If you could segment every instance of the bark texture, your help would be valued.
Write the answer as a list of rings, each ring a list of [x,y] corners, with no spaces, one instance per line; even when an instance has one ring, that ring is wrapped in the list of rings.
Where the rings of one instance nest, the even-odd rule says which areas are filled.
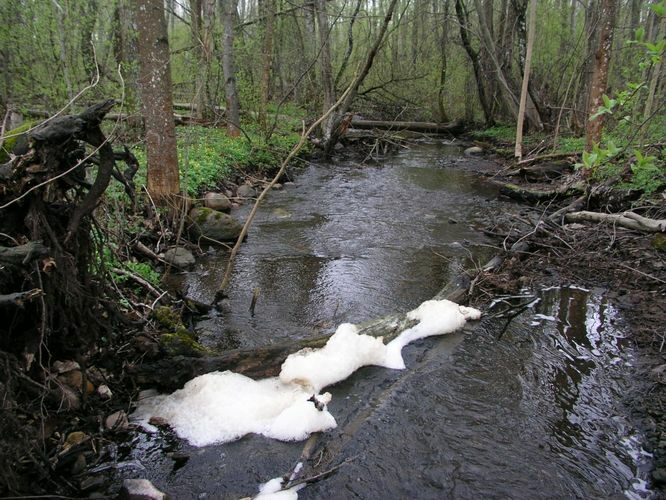
[[[179,193],[179,174],[172,100],[172,90],[169,48],[163,0],[136,0],[134,7],[138,33],[138,48],[140,64],[140,74],[139,83],[145,126],[147,161],[147,189],[156,203],[167,203],[170,198]]]

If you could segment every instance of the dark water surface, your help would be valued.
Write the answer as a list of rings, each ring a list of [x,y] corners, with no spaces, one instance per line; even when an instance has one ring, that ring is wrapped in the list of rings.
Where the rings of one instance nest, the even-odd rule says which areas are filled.
[[[494,305],[480,324],[453,335],[426,340],[403,349],[407,370],[397,371],[368,367],[330,389],[334,396],[329,408],[339,427],[323,436],[330,466],[349,460],[330,476],[301,490],[298,498],[438,498],[649,498],[643,487],[651,459],[641,448],[643,437],[633,426],[625,399],[635,385],[636,354],[626,341],[622,317],[601,291],[566,287],[525,292]],[[345,163],[309,166],[285,189],[272,193],[257,218],[238,257],[230,288],[228,310],[197,325],[202,341],[211,346],[254,346],[333,329],[340,322],[357,322],[411,309],[434,294],[460,266],[481,263],[494,252],[478,229],[499,211],[516,211],[517,207],[497,199],[496,190],[461,168],[467,162],[483,161],[461,157],[459,148],[433,142],[416,144],[377,167]],[[252,435],[230,444],[197,448],[159,436],[136,435],[129,456],[143,466],[124,469],[121,477],[146,477],[176,498],[237,498],[255,494],[257,485],[289,471],[300,455],[302,443],[281,443]],[[196,270],[176,278],[192,297],[210,301],[224,271],[225,261],[215,253],[201,259]],[[530,304],[513,322],[496,316],[509,303]],[[248,311],[253,288],[261,290],[254,317]]]

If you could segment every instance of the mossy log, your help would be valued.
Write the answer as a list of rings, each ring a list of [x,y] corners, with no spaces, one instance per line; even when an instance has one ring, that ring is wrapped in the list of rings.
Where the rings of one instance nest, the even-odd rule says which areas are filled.
[[[195,377],[209,372],[230,370],[254,378],[261,378],[275,376],[279,373],[282,364],[289,355],[304,348],[319,348],[324,346],[332,334],[305,339],[284,342],[260,348],[231,350],[217,356],[197,357],[181,356],[171,357],[158,361],[130,367],[128,372],[139,385],[153,386],[165,391],[172,391],[182,387],[185,383]],[[406,314],[394,314],[358,325],[359,333],[377,337],[383,337],[385,343],[389,342],[399,335],[402,331],[415,325],[418,321],[408,318]],[[465,301],[470,281],[466,275],[462,274],[452,280],[434,298],[438,300],[447,299],[461,304]]]

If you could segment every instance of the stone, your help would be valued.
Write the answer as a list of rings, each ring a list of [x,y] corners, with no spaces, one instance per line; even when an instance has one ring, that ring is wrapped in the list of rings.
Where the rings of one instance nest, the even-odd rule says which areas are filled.
[[[242,226],[234,219],[229,215],[218,211],[203,207],[199,207],[191,210],[189,214],[189,232],[195,238],[214,243],[219,242],[231,242],[236,241],[242,230]]]
[[[106,400],[110,400],[112,397],[112,392],[108,386],[104,384],[100,385],[97,389],[97,393],[101,399]]]
[[[169,423],[168,422],[165,418],[157,416],[151,416],[148,422],[151,425],[158,427],[169,427]]]
[[[204,206],[211,209],[224,212],[229,212],[231,208],[231,202],[228,197],[224,194],[215,192],[209,192],[204,195]]]
[[[242,184],[244,185],[239,186],[237,190],[237,196],[241,198],[252,198],[256,196],[256,192],[254,188],[251,186],[247,184]]]
[[[483,148],[482,148],[478,146],[473,146],[465,149],[463,154],[466,156],[472,156],[479,155],[483,152]]]
[[[175,247],[167,250],[163,253],[161,257],[166,261],[177,267],[182,268],[186,268],[191,266],[195,264],[195,258],[193,254],[188,250],[182,247]]]
[[[119,498],[123,500],[167,500],[167,495],[158,489],[149,481],[145,479],[124,479]]]
[[[126,431],[129,427],[129,423],[127,415],[123,410],[120,410],[108,416],[105,420],[105,425],[106,429],[110,430],[119,431]]]

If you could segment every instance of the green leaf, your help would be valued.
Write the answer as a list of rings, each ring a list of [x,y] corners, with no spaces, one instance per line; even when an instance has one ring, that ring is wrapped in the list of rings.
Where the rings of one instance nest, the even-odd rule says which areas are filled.
[[[644,27],[640,27],[636,30],[635,35],[635,37],[636,41],[641,42],[643,42],[645,35],[645,29]]]
[[[613,142],[609,140],[606,148],[608,157],[613,157],[617,155],[621,150],[621,148],[617,147]]]
[[[666,2],[662,0],[662,2],[652,4],[648,7],[658,16],[664,16],[666,13]]]

